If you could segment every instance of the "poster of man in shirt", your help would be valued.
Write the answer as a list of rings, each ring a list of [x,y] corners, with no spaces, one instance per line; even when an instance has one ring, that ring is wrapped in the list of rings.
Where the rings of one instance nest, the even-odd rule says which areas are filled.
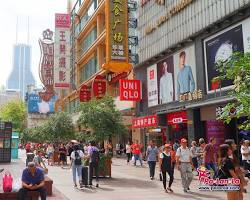
[[[174,63],[175,83],[175,88],[176,100],[179,100],[180,95],[184,95],[194,91],[196,88],[196,69],[195,54],[195,50],[194,45],[193,45],[189,47],[181,50],[174,55]]]
[[[174,69],[173,56],[170,56],[157,64],[158,83],[159,99],[159,104],[164,104],[172,102],[175,100],[174,83]]]

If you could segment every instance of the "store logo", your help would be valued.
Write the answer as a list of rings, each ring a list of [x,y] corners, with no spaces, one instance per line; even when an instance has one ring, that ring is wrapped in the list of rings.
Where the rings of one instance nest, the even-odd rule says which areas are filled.
[[[178,124],[183,122],[183,118],[173,118],[172,122],[174,123],[172,124]]]

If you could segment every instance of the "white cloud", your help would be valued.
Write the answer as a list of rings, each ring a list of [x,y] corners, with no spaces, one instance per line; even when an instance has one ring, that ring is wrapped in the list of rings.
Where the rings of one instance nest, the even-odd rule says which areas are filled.
[[[19,20],[18,27],[18,43],[27,43],[27,34],[28,26],[27,24],[29,15],[30,29],[30,44],[32,47],[32,70],[37,82],[40,82],[38,73],[38,69],[40,57],[40,48],[37,40],[41,37],[42,31],[48,28],[54,30],[54,13],[65,13],[67,10],[67,0],[11,0],[1,2],[0,11],[0,24],[1,28],[0,35],[0,85],[5,84],[9,74],[10,74],[12,68],[13,50],[13,46],[16,40],[16,27],[17,15]]]

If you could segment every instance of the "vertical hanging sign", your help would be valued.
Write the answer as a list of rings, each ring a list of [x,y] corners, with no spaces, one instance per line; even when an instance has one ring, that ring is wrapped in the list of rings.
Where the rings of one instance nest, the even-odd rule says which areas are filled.
[[[117,73],[120,72],[128,72],[132,69],[132,65],[129,63],[128,46],[128,4],[127,0],[111,0],[106,2],[105,6],[106,12],[106,29],[107,33],[106,42],[106,49],[107,55],[106,62],[103,66],[104,69]]]
[[[70,87],[70,25],[71,23],[69,14],[55,14],[55,58],[54,79],[54,87],[57,89],[66,89]]]

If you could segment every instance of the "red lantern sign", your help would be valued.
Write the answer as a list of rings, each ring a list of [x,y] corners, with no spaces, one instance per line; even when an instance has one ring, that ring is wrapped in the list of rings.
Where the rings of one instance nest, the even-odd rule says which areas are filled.
[[[102,98],[106,93],[106,89],[107,85],[106,79],[100,75],[97,75],[94,80],[92,86],[93,93],[94,97],[98,98]]]
[[[141,99],[141,84],[140,80],[121,80],[119,81],[120,93],[120,100],[123,101],[140,101]]]
[[[90,101],[91,97],[91,92],[90,88],[86,85],[82,85],[80,89],[79,98],[81,103],[82,102],[86,102]]]

